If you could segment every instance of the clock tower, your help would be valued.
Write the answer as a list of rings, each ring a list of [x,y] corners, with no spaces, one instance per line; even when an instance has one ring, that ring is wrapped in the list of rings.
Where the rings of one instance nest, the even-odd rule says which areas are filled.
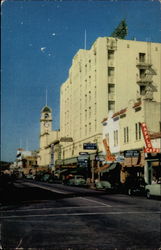
[[[52,109],[50,107],[46,106],[41,110],[40,127],[40,147],[41,149],[47,146],[48,144],[48,138],[50,134],[50,133],[52,130]]]

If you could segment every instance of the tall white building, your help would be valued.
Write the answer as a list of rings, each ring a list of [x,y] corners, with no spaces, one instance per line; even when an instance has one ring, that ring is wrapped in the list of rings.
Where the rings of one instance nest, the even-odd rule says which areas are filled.
[[[161,98],[161,44],[157,43],[134,41],[125,40],[109,37],[100,37],[95,41],[90,50],[79,50],[73,59],[68,78],[61,86],[60,101],[60,126],[61,136],[72,137],[74,142],[71,142],[62,143],[63,158],[68,158],[76,156],[83,151],[83,143],[90,142],[97,142],[100,151],[103,151],[102,142],[102,126],[101,121],[107,116],[109,111],[115,111],[120,110],[126,107],[129,101],[139,100],[145,97],[152,101],[160,102]]]

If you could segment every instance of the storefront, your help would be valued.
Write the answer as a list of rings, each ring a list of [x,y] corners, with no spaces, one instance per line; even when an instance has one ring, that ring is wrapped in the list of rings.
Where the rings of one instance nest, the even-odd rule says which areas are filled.
[[[124,183],[126,180],[127,176],[136,177],[143,176],[144,174],[144,166],[145,164],[144,153],[143,149],[137,149],[135,150],[128,150],[124,151],[124,161],[122,165],[121,173],[121,177],[120,178],[122,183]]]

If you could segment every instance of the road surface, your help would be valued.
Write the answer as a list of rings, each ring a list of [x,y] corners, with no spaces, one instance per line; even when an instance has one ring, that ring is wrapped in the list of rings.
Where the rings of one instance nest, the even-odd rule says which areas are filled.
[[[27,181],[14,183],[14,188],[5,191],[5,195],[1,193],[1,202],[0,213],[1,249],[33,249],[80,250],[78,249],[87,250],[123,250],[127,249],[132,250],[144,250],[157,249],[161,248],[161,201],[156,199],[146,199],[145,197],[129,196],[121,194],[108,194],[104,191],[98,191],[85,188],[65,186],[61,184],[49,184],[37,182],[28,182]]]

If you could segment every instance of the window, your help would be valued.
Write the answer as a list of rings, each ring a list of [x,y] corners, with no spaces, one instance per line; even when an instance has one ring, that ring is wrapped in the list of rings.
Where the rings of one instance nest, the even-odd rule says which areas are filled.
[[[85,125],[85,137],[87,134],[87,125]]]
[[[143,79],[146,75],[145,71],[146,73],[146,70],[144,69],[140,69],[139,74],[140,78]]]
[[[91,132],[91,123],[89,123],[89,135]]]
[[[141,138],[141,127],[139,123],[136,123],[135,126],[135,134],[136,140],[140,140]]]
[[[91,107],[89,107],[89,120],[91,117]]]
[[[130,128],[126,127],[124,129],[124,143],[128,143],[129,141],[129,129]]]
[[[85,66],[85,75],[87,72],[87,63]]]
[[[118,146],[118,130],[115,130],[114,133],[114,146]]]
[[[85,95],[85,107],[87,104],[87,95]]]
[[[81,72],[81,62],[79,62],[79,72]]]
[[[89,70],[91,70],[91,60],[89,60]]]
[[[114,76],[114,67],[108,67],[108,76]]]
[[[91,101],[91,91],[89,91],[89,104]]]
[[[87,79],[85,79],[85,89],[87,89]]]
[[[139,62],[145,62],[145,53],[139,53]]]
[[[87,120],[87,110],[85,110],[85,120]]]
[[[145,92],[146,86],[142,86],[141,84],[140,89],[140,95],[145,95]]]
[[[114,50],[108,50],[108,59],[110,60],[114,59]]]
[[[95,133],[97,130],[97,120],[95,120]]]
[[[113,101],[109,101],[108,104],[108,111],[114,111],[115,109],[115,102]]]
[[[113,84],[108,84],[108,93],[111,94],[109,93],[114,93],[115,91],[115,85]]]

